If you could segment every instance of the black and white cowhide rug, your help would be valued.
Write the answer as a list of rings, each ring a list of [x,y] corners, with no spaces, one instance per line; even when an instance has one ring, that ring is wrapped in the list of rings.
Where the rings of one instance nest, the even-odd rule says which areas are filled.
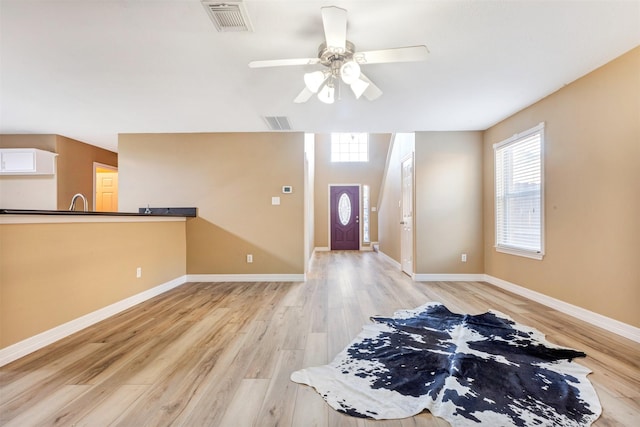
[[[372,325],[365,325],[357,338],[328,365],[303,369],[292,373],[291,380],[314,387],[334,409],[353,416],[377,419],[389,419],[410,417],[426,409],[456,426],[469,426],[481,424],[491,426],[588,426],[601,414],[601,408],[597,395],[587,377],[591,370],[570,361],[576,357],[584,357],[585,353],[548,343],[543,334],[532,328],[518,324],[504,314],[492,311],[479,315],[453,314],[441,303],[428,303],[413,310],[398,311],[391,317],[374,317]]]

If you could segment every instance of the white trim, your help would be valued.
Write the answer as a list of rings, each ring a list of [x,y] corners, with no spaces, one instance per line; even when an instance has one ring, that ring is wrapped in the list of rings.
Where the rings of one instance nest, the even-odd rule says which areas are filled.
[[[0,216],[0,224],[24,224],[71,223],[120,223],[143,222],[185,222],[187,217],[173,217],[147,216],[120,216],[98,215],[38,215],[20,214],[18,215],[4,214]]]
[[[485,274],[485,282],[527,298],[552,308],[586,322],[621,336],[640,343],[640,328],[616,320],[557,299],[498,278]]]
[[[306,281],[306,274],[191,274],[187,276],[187,282],[302,282]]]
[[[540,251],[531,251],[517,248],[513,248],[506,246],[497,245],[493,247],[496,251],[501,253],[529,258],[537,260],[543,260],[544,254]]]
[[[329,247],[315,247],[314,250],[316,252],[326,252],[330,251]]]
[[[485,281],[485,274],[414,274],[414,280],[419,282],[440,281]]]
[[[385,261],[390,263],[399,270],[401,269],[401,264],[397,261],[386,254],[380,250],[377,252]]]
[[[539,124],[498,143],[493,144],[493,171],[494,223],[494,248],[497,252],[539,260],[543,260],[545,253],[545,150],[545,122],[540,122]],[[530,136],[537,133],[540,135],[540,251],[508,246],[498,242],[498,236],[500,232],[498,225],[498,200],[497,164],[496,160],[497,152]]]
[[[92,312],[53,328],[14,344],[0,350],[0,367],[9,363],[59,340],[138,304],[172,289],[185,283],[188,276],[184,275],[170,281],[127,298]]]
[[[545,126],[545,122],[540,122],[539,124],[531,128],[516,134],[515,134],[508,138],[500,142],[493,144],[493,149],[501,148],[510,144],[520,139],[528,136],[543,130]]]

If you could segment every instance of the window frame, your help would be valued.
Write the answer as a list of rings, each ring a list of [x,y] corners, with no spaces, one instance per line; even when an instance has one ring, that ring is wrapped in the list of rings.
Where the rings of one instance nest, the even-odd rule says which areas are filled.
[[[544,174],[545,123],[543,122],[536,126],[514,135],[507,139],[493,145],[494,155],[494,229],[495,233],[494,238],[494,247],[497,252],[530,258],[538,260],[542,260],[545,254],[545,209]],[[509,245],[508,242],[500,241],[501,229],[499,210],[499,203],[501,199],[499,194],[498,181],[498,152],[513,147],[519,143],[523,143],[536,134],[539,134],[540,152],[540,167],[539,188],[540,202],[539,206],[540,216],[540,225],[539,230],[540,244],[540,248],[535,250],[521,246]]]
[[[335,132],[331,133],[330,154],[330,161],[333,163],[364,163],[369,162],[369,134],[365,132]],[[352,150],[334,150],[335,145],[349,145],[349,142],[345,142],[341,139],[347,137],[352,138],[357,135],[358,139],[363,134],[365,138],[364,144],[366,149],[365,153],[365,159],[343,159],[334,157],[334,153],[343,153],[350,154]],[[363,152],[359,150],[354,153],[359,154]]]

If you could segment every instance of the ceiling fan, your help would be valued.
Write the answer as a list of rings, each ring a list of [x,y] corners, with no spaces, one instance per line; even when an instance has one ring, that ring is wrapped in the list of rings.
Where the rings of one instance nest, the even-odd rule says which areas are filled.
[[[340,81],[349,86],[357,100],[362,96],[371,101],[382,95],[382,91],[369,79],[362,73],[360,65],[384,63],[421,61],[426,60],[428,52],[427,46],[422,45],[361,52],[356,52],[354,44],[346,39],[347,19],[347,10],[334,6],[321,8],[322,17],[325,36],[325,41],[319,46],[317,58],[305,58],[251,61],[249,67],[256,68],[299,65],[322,64],[325,69],[304,74],[305,87],[295,99],[294,103],[305,103],[316,93],[320,101],[330,104],[335,101],[336,87],[339,91]]]

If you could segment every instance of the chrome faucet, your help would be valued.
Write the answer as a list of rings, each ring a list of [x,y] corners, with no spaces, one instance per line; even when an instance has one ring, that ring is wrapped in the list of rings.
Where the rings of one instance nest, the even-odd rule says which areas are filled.
[[[75,203],[78,198],[82,199],[84,203],[84,212],[88,212],[88,203],[86,198],[83,194],[79,193],[78,193],[73,196],[69,209],[69,211],[71,211],[75,210]]]

